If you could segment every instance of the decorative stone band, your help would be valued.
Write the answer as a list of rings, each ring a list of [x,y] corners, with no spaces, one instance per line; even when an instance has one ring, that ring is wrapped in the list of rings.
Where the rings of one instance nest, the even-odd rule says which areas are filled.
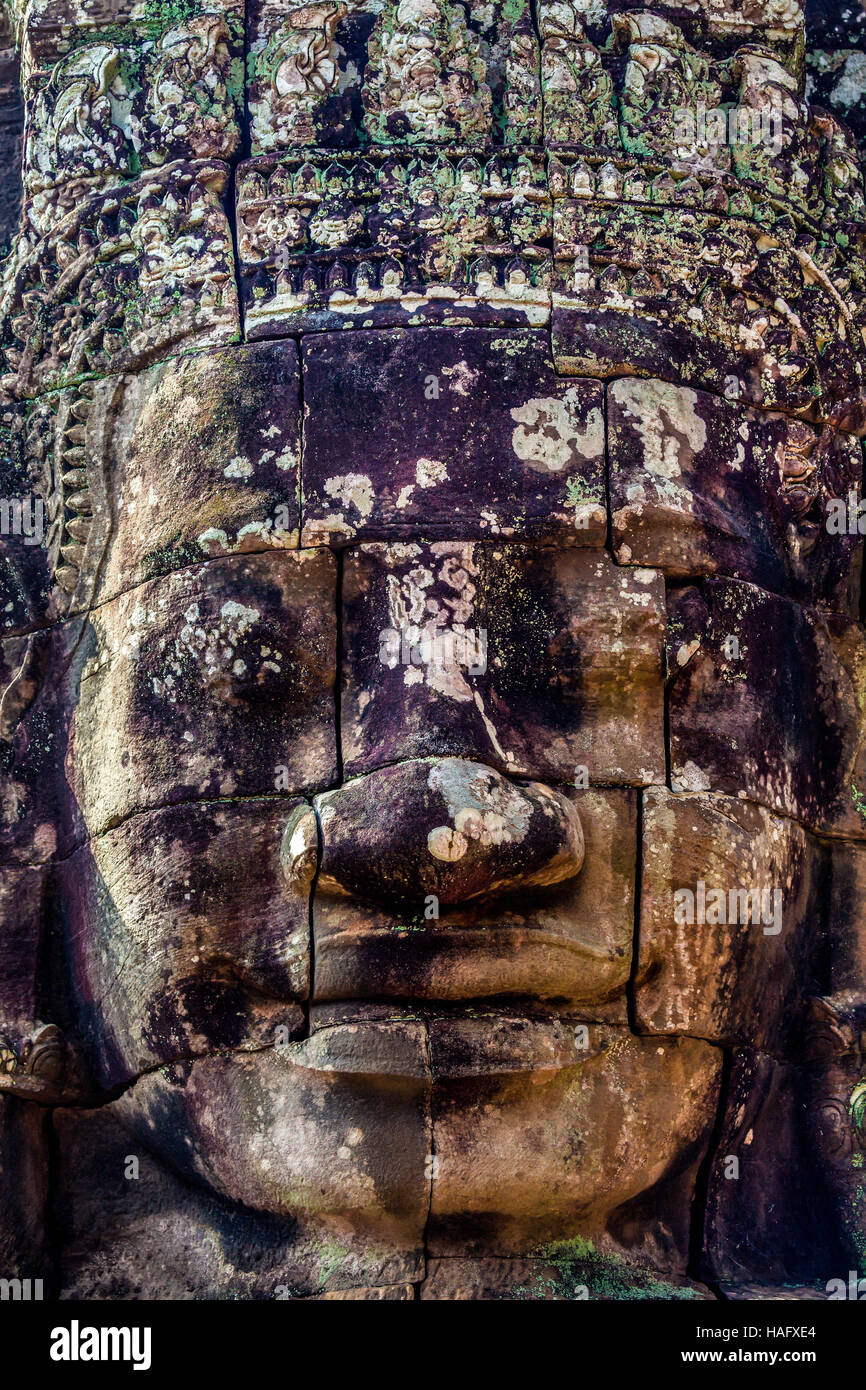
[[[860,433],[864,426],[862,364],[866,295],[862,190],[857,181],[827,181],[823,196],[806,207],[731,174],[684,169],[629,157],[603,160],[575,151],[545,152],[537,147],[478,150],[437,147],[359,152],[299,151],[247,161],[237,173],[238,260],[246,336],[253,339],[343,327],[382,327],[423,324],[552,326],[555,363],[566,374],[605,377],[634,373],[690,383],[761,408],[778,409]],[[91,195],[37,243],[21,237],[7,268],[3,299],[3,388],[9,399],[31,397],[94,375],[136,369],[173,353],[235,341],[240,334],[231,229],[221,199],[229,173],[222,161],[170,164],[109,191]]]
[[[90,197],[35,245],[22,236],[9,260],[2,292],[2,389],[8,399],[32,397],[91,376],[136,368],[178,350],[232,342],[240,335],[231,232],[220,200],[229,170],[218,162],[174,163],[112,190]]]
[[[614,160],[563,149],[552,155],[536,148],[477,151],[435,148],[415,151],[369,150],[362,154],[302,150],[243,163],[237,174],[238,244],[246,333],[251,338],[340,327],[378,327],[421,323],[545,325],[552,321],[556,365],[568,374],[608,377],[635,372],[698,385],[757,407],[781,409],[859,431],[866,293],[864,202],[859,174],[827,180],[823,193],[806,203],[770,192],[754,179],[622,156]]]
[[[318,0],[303,5],[280,0],[95,0],[5,0],[18,32],[28,116],[24,164],[27,223],[40,234],[73,205],[73,185],[94,190],[134,178],[139,170],[180,159],[235,159],[247,137],[252,155],[302,148],[362,149],[458,144],[465,148],[578,145],[615,155],[634,154],[743,173],[756,162],[771,186],[807,196],[818,167],[808,105],[801,99],[804,15],[796,2],[656,4],[647,8],[625,1],[588,10],[583,0],[521,0],[466,7],[443,0]],[[753,136],[772,130],[775,149],[769,152]],[[716,133],[718,116],[730,117],[730,136]]]
[[[860,430],[866,245],[862,173],[849,131],[803,99],[803,14],[797,0],[693,0],[689,5],[614,3],[591,15],[578,0],[524,0],[466,10],[445,0],[330,0],[304,5],[242,0],[62,0],[7,0],[21,43],[27,109],[24,230],[6,277],[5,386],[13,397],[36,395],[89,374],[137,368],[159,355],[230,339],[239,329],[230,230],[219,198],[245,133],[254,157],[237,170],[238,260],[246,334],[250,339],[334,328],[420,324],[552,326],[555,362],[562,372],[610,378],[624,371],[688,382],[746,402]]]
[[[631,372],[695,384],[758,407],[779,408],[818,420],[843,419],[845,428],[859,431],[866,422],[859,413],[866,304],[864,207],[860,177],[836,185],[828,175],[824,196],[804,205],[767,191],[754,181],[721,173],[688,171],[652,162],[560,154],[550,160],[549,181],[553,202],[554,275],[552,292],[554,356],[559,370],[578,375],[613,376]]]
[[[542,325],[549,322],[552,224],[544,152],[537,148],[479,153],[437,147],[420,151],[370,149],[362,155],[297,150],[279,159],[265,156],[240,166],[237,178],[237,223],[246,334],[252,338],[323,328],[384,326],[421,323]]]

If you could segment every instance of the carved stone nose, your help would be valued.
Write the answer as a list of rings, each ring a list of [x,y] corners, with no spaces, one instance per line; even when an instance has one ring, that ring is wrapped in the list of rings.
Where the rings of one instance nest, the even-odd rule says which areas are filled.
[[[484,765],[456,758],[415,760],[377,770],[315,799],[322,832],[322,856],[318,883],[323,892],[375,901],[384,905],[415,904],[434,894],[443,907],[531,887],[555,884],[578,873],[584,858],[584,838],[576,808],[560,793],[537,782],[515,784]]]

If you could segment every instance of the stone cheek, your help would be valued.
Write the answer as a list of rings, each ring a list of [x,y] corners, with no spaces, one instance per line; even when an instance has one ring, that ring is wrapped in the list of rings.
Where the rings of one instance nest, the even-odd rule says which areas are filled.
[[[802,1023],[802,1000],[821,986],[815,966],[835,911],[844,911],[841,899],[835,907],[826,901],[825,871],[828,849],[796,823],[738,798],[704,793],[678,795],[656,788],[644,796],[640,942],[635,998],[640,1031],[665,1035],[681,1033],[724,1044],[753,1045],[776,1055],[785,1055]],[[753,904],[741,910],[737,894],[744,889],[755,896]]]
[[[61,1255],[62,1286],[88,1298],[187,1298],[191,1289],[219,1299],[230,1286],[242,1297],[278,1299],[315,1296],[411,1283],[423,1277],[423,1195],[429,1185],[423,1177],[428,1132],[417,1082],[392,1088],[388,1100],[374,1082],[340,1089],[330,1076],[268,1055],[231,1064],[219,1059],[148,1078],[141,1102],[57,1112],[57,1131],[61,1148],[62,1202],[70,1235]],[[210,1115],[216,1115],[225,1096],[231,1115],[239,1115],[246,1085],[258,1110],[247,1113],[248,1128],[231,1148],[235,1185],[244,1207],[211,1202],[204,1213],[195,1187],[175,1174],[180,1153],[168,1153],[168,1162],[153,1162],[154,1139],[170,1149],[170,1127],[165,1123],[184,1094],[197,1117],[197,1151],[208,1150]],[[242,1167],[255,1151],[259,1181],[282,1185],[281,1201],[295,1203],[304,1192],[310,1206],[333,1204],[368,1218],[354,1234],[345,1220],[337,1226],[292,1223],[292,1240],[285,1240],[276,1221],[254,1209],[264,1196]],[[383,1240],[366,1238],[375,1228],[375,1210],[389,1200],[400,1209]],[[388,1136],[391,1182],[374,1181],[377,1136]],[[156,1211],[162,1215],[162,1259],[153,1260],[147,1230]],[[122,1174],[129,1153],[140,1159],[139,1181],[128,1182]],[[318,1179],[330,1167],[335,1182],[323,1195]],[[105,1176],[97,1196],[91,1178],[94,1168]],[[199,1183],[211,1176],[204,1167],[195,1175]],[[379,1171],[387,1158],[379,1147]],[[259,1150],[262,1134],[273,1134]],[[113,1215],[105,1222],[106,1202]],[[266,1108],[270,1125],[261,1124]]]
[[[842,504],[846,518],[861,496],[862,457],[858,440],[838,433],[826,438],[799,421],[751,411],[703,392],[658,381],[619,380],[609,388],[610,476],[614,554],[620,563],[659,566],[670,576],[722,574],[813,604],[856,615],[863,537],[831,531],[832,509]]]
[[[344,651],[346,678],[342,701],[343,752],[345,772],[355,774],[401,758],[434,755],[473,757],[509,774],[574,783],[579,766],[587,767],[594,782],[619,781],[640,785],[664,779],[661,647],[664,617],[661,576],[651,571],[616,569],[606,556],[589,551],[534,549],[525,546],[444,542],[429,543],[364,544],[346,553],[344,589]]]
[[[336,642],[334,604],[336,567],[329,553],[300,551],[217,560],[155,580],[95,610],[91,618],[93,636],[80,673],[80,689],[67,759],[67,776],[76,797],[80,822],[92,836],[140,811],[170,803],[310,789],[331,782],[336,770],[333,690]]]
[[[425,1174],[425,1156],[431,1151],[424,1024],[415,1024],[325,1029],[296,1044],[243,1057],[211,1057],[151,1074],[129,1091],[116,1110],[149,1151],[166,1156],[171,1166],[204,1181],[229,1201],[285,1219],[301,1213],[297,1245],[303,1249],[304,1236],[335,1239],[338,1266],[359,1257],[396,1264],[403,1278],[416,1276],[431,1185]],[[192,1144],[186,1153],[177,1150],[174,1132],[163,1119],[180,1106]],[[307,1280],[316,1270],[306,1255]]]
[[[746,798],[795,818],[815,830],[863,839],[866,833],[859,803],[865,779],[860,698],[866,654],[861,627],[842,618],[809,609],[734,580],[708,579],[702,593],[691,587],[680,590],[669,605],[671,785],[675,792],[712,790]]]
[[[115,533],[95,593],[99,604],[151,578],[220,555],[297,547],[299,525],[300,385],[296,345],[287,343],[247,346],[193,356],[159,366],[124,382],[120,392],[107,382],[94,396],[91,467],[109,479]]]
[[[137,815],[93,840],[61,864],[58,877],[66,906],[77,1029],[96,1082],[107,1089],[126,1084],[156,1065],[223,1050],[250,1051],[298,1036],[305,1024],[298,1002],[307,997],[310,973],[309,896],[290,890],[279,869],[279,848],[286,820],[298,802],[277,796],[246,802],[203,802]],[[88,1001],[94,988],[101,1002],[97,1020]]]

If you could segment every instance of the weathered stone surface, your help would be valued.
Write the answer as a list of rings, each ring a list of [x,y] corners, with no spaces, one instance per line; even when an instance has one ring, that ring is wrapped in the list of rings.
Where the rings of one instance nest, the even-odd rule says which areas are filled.
[[[221,202],[229,171],[225,164],[194,161],[153,171],[114,190],[86,197],[35,245],[23,236],[11,252],[2,304],[4,374],[0,384],[14,398],[27,398],[98,375],[134,369],[173,353],[229,343],[239,337],[239,318],[230,227]]]
[[[66,771],[87,831],[94,835],[138,811],[174,802],[320,788],[334,777],[335,561],[327,552],[318,550],[216,559],[150,582],[93,611]]]
[[[52,521],[49,490],[45,485],[33,440],[28,438],[29,431],[25,407],[8,405],[0,409],[0,440],[3,446],[0,461],[0,635],[7,636],[28,631],[58,617],[58,609],[52,593],[52,576],[49,558],[49,536]]]
[[[416,535],[521,538],[589,546],[602,546],[606,535],[603,396],[599,384],[557,380],[550,361],[547,336],[538,332],[504,334],[478,329],[420,331],[342,335],[325,334],[308,341],[303,350],[304,390],[303,545]]]
[[[552,346],[557,370],[580,376],[642,375],[704,389],[766,409],[778,408],[861,430],[862,371],[859,342],[863,303],[860,288],[847,279],[850,258],[840,242],[863,220],[863,177],[851,133],[827,112],[809,112],[799,96],[797,80],[765,49],[763,58],[743,45],[725,77],[739,77],[739,104],[733,115],[734,131],[742,114],[748,138],[729,140],[728,120],[721,140],[703,136],[700,151],[695,143],[696,112],[722,112],[723,93],[709,75],[706,55],[691,54],[668,20],[648,13],[617,16],[613,25],[629,46],[618,119],[627,157],[611,159],[605,150],[560,152],[549,173],[553,212]],[[685,134],[678,110],[691,120],[692,135]],[[782,126],[773,139],[772,119]]]
[[[477,898],[486,899],[527,888],[555,885],[579,873],[584,857],[584,842],[580,819],[565,796],[539,783],[514,784],[482,765],[458,759],[428,759],[386,768],[315,799],[323,836],[323,852],[317,886],[332,894],[399,902],[417,908],[430,893],[446,908]],[[365,825],[365,812],[371,800],[382,808],[381,821]]]
[[[57,775],[63,739],[63,691],[59,680],[55,689],[46,678],[51,666],[53,646],[49,633],[37,632],[0,642],[0,759],[3,780],[0,798],[0,865],[21,866],[42,864],[53,858],[61,838],[63,793]]]
[[[826,1285],[779,1285],[751,1283],[728,1283],[721,1280],[718,1285],[719,1290],[726,1301],[810,1301],[826,1300],[828,1296]]]
[[[247,25],[250,78],[248,93],[252,152],[256,155],[281,146],[305,145],[338,147],[353,143],[360,116],[360,73],[366,57],[366,41],[375,21],[375,12],[363,6],[330,5],[288,7],[273,0],[251,0]]]
[[[537,812],[526,795],[478,765],[447,760],[419,764],[425,785],[415,790],[404,765],[365,777],[317,800],[323,839],[322,861],[314,896],[316,998],[480,999],[505,995],[572,1003],[582,1016],[626,1023],[625,985],[629,975],[633,932],[636,817],[634,794],[624,790],[587,790],[539,795]],[[520,852],[543,854],[563,802],[574,808],[585,847],[581,869],[557,883],[534,887],[520,864]],[[499,857],[512,869],[509,882],[487,884],[494,897],[468,903],[465,889],[452,894],[448,869],[462,866],[464,856],[450,864],[436,860],[428,847],[440,848],[434,832],[441,821],[461,823],[447,843],[467,839],[465,858],[494,872]],[[528,815],[521,842],[515,844],[513,813]],[[446,804],[447,785],[463,797],[465,808]],[[372,801],[382,809],[372,824],[364,811]],[[463,775],[446,783],[448,766]],[[550,824],[545,830],[543,810],[549,804]]]
[[[389,1286],[359,1288],[342,1290],[336,1290],[313,1296],[316,1301],[413,1301],[415,1297],[415,1286],[410,1284],[387,1285]]]
[[[544,144],[549,147],[583,145],[596,150],[607,148],[618,155],[621,151],[619,131],[614,105],[614,87],[610,72],[605,68],[600,50],[587,35],[585,26],[598,16],[571,4],[564,5],[553,0],[541,0],[538,9],[541,40],[541,83],[544,101]]]
[[[309,1040],[254,1054],[209,1058],[146,1075],[113,1106],[149,1152],[160,1154],[182,1176],[202,1182],[221,1198],[284,1220],[295,1217],[312,1238],[336,1247],[334,1260],[367,1265],[362,1285],[411,1280],[420,1263],[430,1184],[426,1170],[430,1139],[425,1031],[419,1024],[329,1028]]]
[[[589,552],[439,541],[432,544],[367,544],[347,552],[343,592],[345,681],[342,704],[344,770],[353,775],[408,756],[449,755],[476,758],[503,772],[574,783],[576,768],[588,768],[591,782],[619,781],[644,784],[663,780],[660,641],[662,617],[661,576],[653,571],[616,569],[606,556]]]
[[[832,0],[809,0],[807,7],[807,88],[810,98],[833,111],[852,128],[862,147],[866,133],[866,15],[860,7],[840,7]]]
[[[813,1000],[805,1031],[804,1052],[807,1065],[800,1089],[808,1110],[804,1129],[809,1159],[820,1174],[825,1205],[832,1214],[827,1226],[835,1258],[828,1274],[836,1281],[833,1290],[828,1282],[827,1293],[838,1299],[862,1294],[862,1287],[850,1292],[850,1272],[866,1277],[866,1250],[863,1245],[866,1228],[866,1189],[863,1178],[866,1150],[866,1001],[860,978],[857,989],[843,990]]]
[[[831,901],[829,985],[830,992],[861,989],[866,973],[866,923],[861,906],[866,898],[866,846],[848,841],[834,841],[828,847],[830,886],[828,895]]]
[[[57,1211],[61,1253],[60,1284],[65,1298],[112,1300],[174,1300],[247,1298],[284,1300],[311,1296],[322,1290],[370,1286],[372,1282],[419,1278],[422,1268],[421,1255],[399,1258],[363,1250],[345,1237],[300,1232],[294,1223],[221,1202],[197,1191],[158,1160],[120,1123],[117,1104],[90,1111],[60,1110],[56,1117],[59,1152]],[[138,1161],[137,1177],[132,1177],[131,1157]]]
[[[150,578],[217,555],[297,546],[299,522],[300,386],[296,344],[286,341],[201,354],[165,363],[125,382],[123,387],[101,386],[96,392],[88,424],[86,467],[104,475],[113,521],[113,536],[94,596],[99,603]]]
[[[0,32],[0,154],[3,169],[10,171],[0,190],[0,249],[6,255],[18,228],[21,214],[22,190],[17,173],[21,166],[25,114],[20,85],[20,59],[15,47],[12,26],[7,17]]]
[[[678,796],[658,788],[644,793],[639,955],[635,999],[636,1024],[642,1032],[699,1036],[717,1043],[749,1044],[779,1054],[801,1021],[802,1000],[820,987],[818,971],[825,942],[826,897],[820,848],[799,824],[735,797],[698,793]]]
[[[535,1258],[504,1258],[470,1259],[459,1257],[434,1258],[428,1262],[427,1274],[419,1289],[420,1299],[440,1301],[584,1301],[667,1301],[673,1299],[713,1301],[710,1291],[686,1279],[669,1275],[663,1277],[614,1255],[596,1249],[593,1242],[577,1239],[573,1241],[551,1242],[547,1253]]]
[[[5,1046],[17,1051],[17,1045],[33,1027],[36,1021],[42,927],[46,909],[45,897],[47,876],[44,867],[30,869],[0,869],[0,927],[4,948],[0,956],[0,1035]]]
[[[428,1245],[431,1255],[452,1253],[529,1254],[541,1242],[599,1235],[616,1209],[646,1189],[675,1177],[701,1155],[712,1124],[721,1064],[719,1050],[699,1041],[642,1039],[602,1027],[590,1029],[590,1048],[581,1061],[545,1075],[515,1066],[507,1057],[487,1063],[488,1029],[458,1019],[467,1075],[438,1081],[433,1093],[433,1129],[439,1173],[433,1183]],[[438,1048],[450,1045],[451,1024],[431,1029],[431,1065],[436,1076]],[[677,1213],[661,1207],[658,1220],[682,1226],[683,1208]]]
[[[364,3],[287,7],[276,0],[253,0],[248,7],[249,97],[252,153],[299,146],[343,148],[369,140],[384,146],[458,141],[483,146],[486,141],[539,143],[541,124],[537,42],[527,0],[507,6],[475,6],[469,10],[436,0],[417,5]]]
[[[49,1154],[51,1114],[42,1108],[8,1096],[0,1095],[0,1266],[3,1278],[31,1280],[30,1298],[51,1297],[55,1287],[53,1258],[46,1232],[46,1214],[51,1176]],[[41,1295],[32,1284],[34,1280],[43,1280]]]
[[[297,546],[299,523],[300,387],[296,345],[290,342],[217,351],[171,360],[136,377],[109,377],[40,399],[25,409],[3,411],[10,454],[0,465],[0,486],[9,505],[9,536],[2,539],[2,624],[7,632],[22,631],[89,608],[158,575],[216,555]]]
[[[738,1284],[806,1284],[816,1277],[827,1278],[837,1271],[842,1256],[833,1228],[822,1217],[822,1176],[810,1153],[802,1122],[808,1099],[807,1080],[802,1068],[784,1066],[751,1049],[736,1049],[728,1087],[724,1124],[710,1168],[703,1259],[705,1278]]]
[[[92,841],[61,864],[57,871],[64,903],[63,947],[77,1012],[77,1031],[96,1082],[107,1089],[128,1082],[153,1065],[216,1051],[253,1049],[301,1034],[306,1020],[297,1002],[308,995],[310,969],[309,896],[301,881],[289,885],[280,866],[280,843],[306,803],[277,797],[267,800],[185,805],[137,816]],[[88,1001],[88,981],[98,982],[99,1016]]]
[[[866,780],[862,742],[861,694],[866,678],[866,650],[861,627],[836,616],[809,609],[746,584],[711,577],[701,591],[690,587],[668,597],[669,627],[671,785],[676,792],[710,790],[751,799],[796,818],[819,830],[863,838],[866,826],[858,806]]]
[[[801,422],[758,413],[698,391],[657,380],[622,379],[608,389],[611,508],[614,553],[619,563],[656,565],[675,578],[721,573],[812,604],[824,604],[852,614],[857,609],[863,541],[855,524],[853,534],[828,529],[835,519],[831,503],[842,503],[847,524],[849,508],[857,509],[861,494],[862,460],[860,443],[848,435],[823,437]]]
[[[77,26],[66,41],[55,31],[53,45],[44,30],[41,43],[30,46],[33,65],[25,88],[30,117],[24,151],[24,174],[28,222],[41,231],[68,212],[82,192],[128,180],[134,172],[182,159],[229,159],[239,147],[243,80],[243,0],[204,1],[191,8],[113,6],[90,35]]]

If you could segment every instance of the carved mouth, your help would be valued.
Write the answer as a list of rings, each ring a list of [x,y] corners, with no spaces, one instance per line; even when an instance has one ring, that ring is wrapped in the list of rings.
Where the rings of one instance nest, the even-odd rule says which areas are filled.
[[[575,800],[542,783],[509,780],[488,766],[466,759],[414,759],[377,770],[314,799],[322,848],[313,892],[314,1002],[378,999],[445,1002],[526,999],[574,1007],[608,1000],[623,990],[628,973],[632,930],[600,931],[591,881],[582,871],[585,855],[584,833]],[[301,807],[286,828],[281,861],[288,882],[305,888],[312,869],[314,813]],[[585,803],[600,852],[610,821],[601,833]],[[369,817],[370,805],[381,807],[379,816]]]
[[[343,904],[334,904],[326,922],[324,912],[317,923],[314,1000],[317,1005],[347,999],[363,1000],[384,999],[448,1004],[477,1004],[497,1000],[510,1009],[526,999],[537,1009],[572,1011],[591,1005],[607,1005],[623,994],[628,974],[628,959],[616,949],[604,949],[581,938],[580,926],[556,928],[513,923],[503,919],[464,925],[458,920],[430,926],[412,925],[405,928],[384,922],[376,915],[357,917]]]
[[[456,1009],[368,1004],[346,1002],[312,1010],[310,1038],[284,1049],[294,1063],[319,1071],[398,1077],[455,1079],[481,1076],[554,1073],[583,1064],[610,1048],[618,1031],[605,1026],[580,1024],[563,1018],[535,1016],[519,1008],[500,1011],[471,1005]]]

